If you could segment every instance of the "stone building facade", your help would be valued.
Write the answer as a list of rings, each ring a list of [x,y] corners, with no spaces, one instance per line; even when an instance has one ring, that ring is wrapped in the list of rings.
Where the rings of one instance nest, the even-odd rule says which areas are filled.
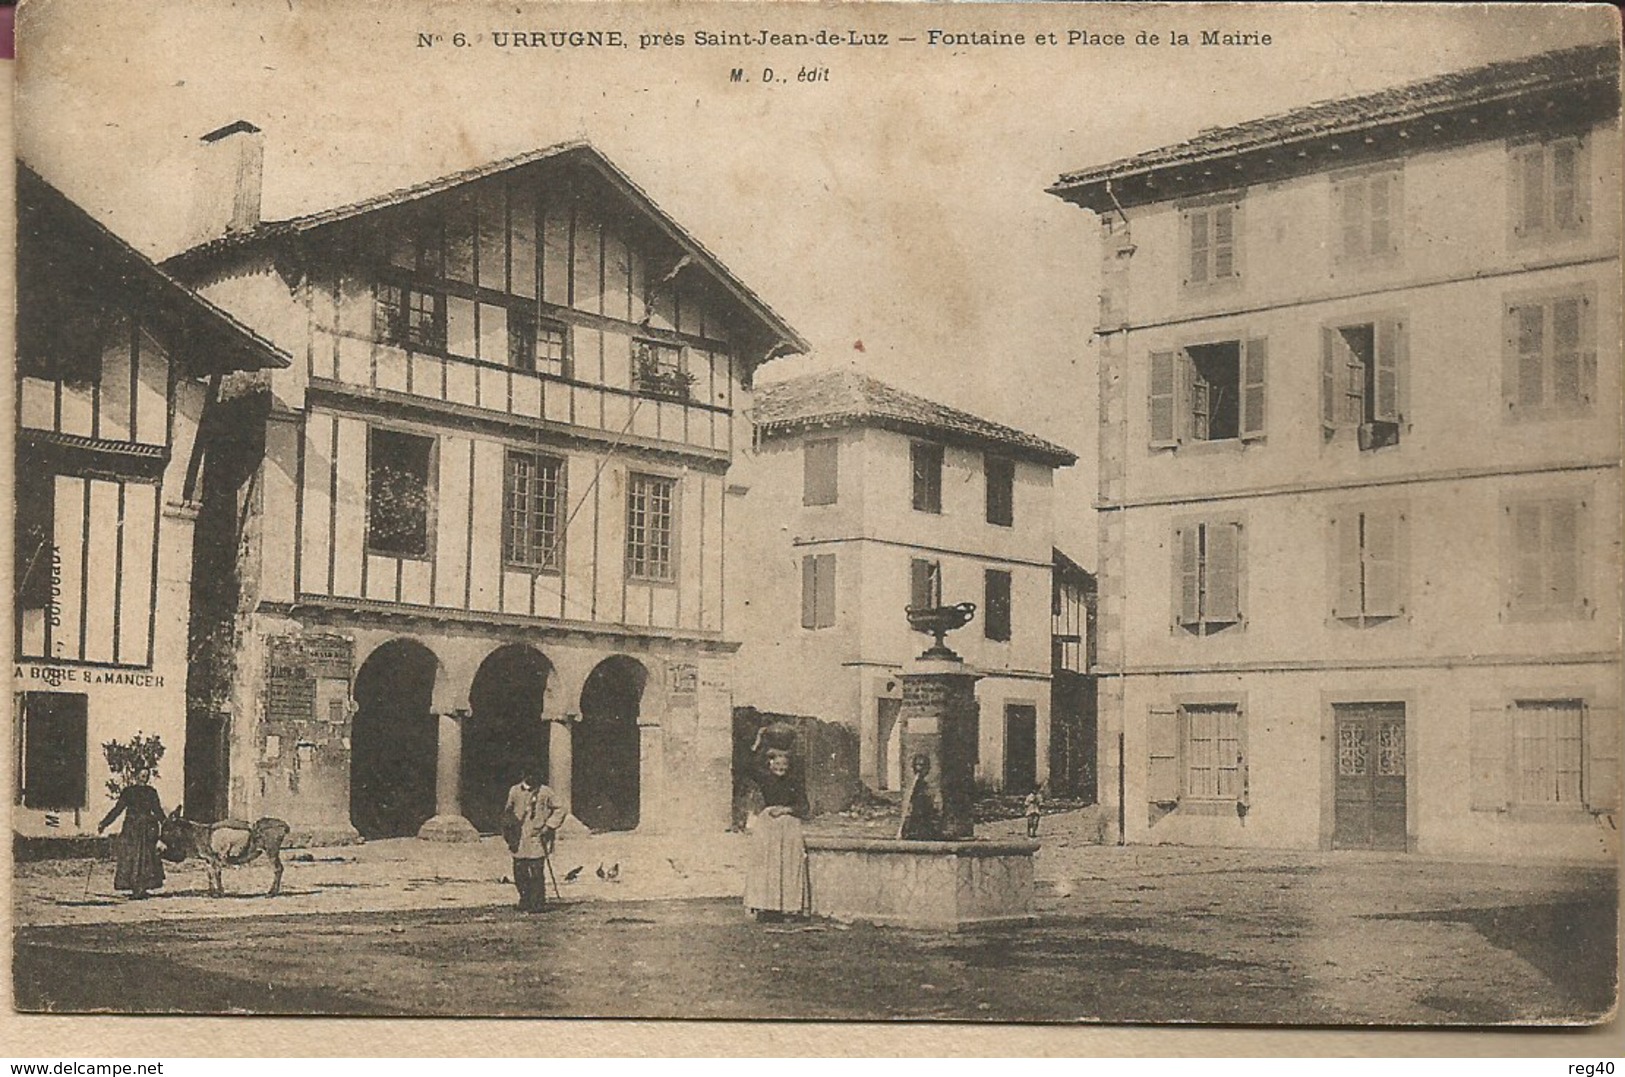
[[[912,606],[975,602],[977,618],[948,641],[980,678],[975,689],[980,706],[976,778],[986,789],[1028,789],[1047,780],[1049,763],[1054,469],[1074,463],[1074,454],[1047,441],[894,388],[854,370],[837,370],[764,386],[754,401],[752,449],[740,468],[749,518],[740,540],[759,570],[730,598],[745,641],[740,656],[740,699],[764,710],[808,714],[858,730],[860,779],[873,791],[900,791],[906,776],[900,717],[904,665],[930,645],[931,637],[910,631],[904,610]]]
[[[1620,676],[1620,170],[1618,49],[1614,44],[1554,52],[1205,132],[1189,141],[1062,176],[1051,192],[1096,214],[1100,224],[1100,791],[1118,804],[1128,842],[1381,849],[1505,858],[1609,856],[1616,850]]]

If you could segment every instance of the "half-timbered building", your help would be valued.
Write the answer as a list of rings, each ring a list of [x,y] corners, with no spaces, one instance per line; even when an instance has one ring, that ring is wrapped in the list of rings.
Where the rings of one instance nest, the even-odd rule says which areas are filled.
[[[546,149],[326,212],[270,223],[258,219],[259,131],[241,122],[205,137],[205,148],[242,187],[221,200],[215,237],[169,261],[173,270],[293,354],[293,367],[234,385],[236,465],[207,489],[198,576],[213,588],[195,626],[194,728],[219,743],[218,766],[197,776],[196,794],[235,814],[278,813],[306,838],[409,835],[458,839],[495,828],[505,793],[523,762],[539,762],[578,820],[596,830],[729,823],[732,651],[723,614],[728,577],[729,467],[741,436],[736,422],[757,364],[804,347],[796,333],[596,149],[580,142]]]
[[[212,425],[215,392],[226,372],[282,368],[289,362],[274,346],[171,278],[24,165],[18,165],[18,304],[16,382],[13,759],[16,765],[14,831],[24,837],[70,837],[91,833],[110,803],[103,743],[155,736],[163,750],[154,783],[166,805],[180,798],[185,757],[187,629],[195,518],[206,471],[200,429]]]

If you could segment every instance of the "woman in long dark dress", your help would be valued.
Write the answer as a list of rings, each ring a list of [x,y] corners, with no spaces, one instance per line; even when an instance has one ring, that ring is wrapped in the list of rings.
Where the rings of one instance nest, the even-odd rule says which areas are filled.
[[[777,919],[785,915],[805,915],[810,906],[802,821],[809,813],[803,784],[790,773],[790,752],[782,749],[769,749],[767,773],[758,778],[747,827],[751,835],[746,871],[744,905],[760,919]]]
[[[104,832],[122,813],[125,821],[115,842],[116,864],[114,889],[130,892],[134,899],[146,898],[148,892],[164,885],[164,871],[157,847],[165,814],[157,793],[150,785],[150,771],[144,769],[137,772],[132,783],[124,788],[112,809],[98,826],[98,833]]]

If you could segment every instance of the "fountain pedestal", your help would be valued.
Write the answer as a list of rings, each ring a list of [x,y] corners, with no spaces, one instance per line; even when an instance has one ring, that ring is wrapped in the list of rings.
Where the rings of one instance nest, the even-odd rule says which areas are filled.
[[[838,920],[955,931],[967,927],[1031,923],[1035,920],[1033,860],[1037,842],[976,840],[974,836],[974,775],[978,749],[978,708],[974,685],[979,678],[943,643],[942,634],[969,621],[975,607],[968,604],[908,612],[911,626],[936,633],[937,641],[902,674],[902,755],[907,764],[902,825],[896,839],[809,836],[806,841],[812,913]]]

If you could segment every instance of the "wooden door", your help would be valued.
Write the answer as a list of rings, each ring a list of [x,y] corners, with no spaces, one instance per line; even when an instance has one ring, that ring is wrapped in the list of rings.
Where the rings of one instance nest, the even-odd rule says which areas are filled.
[[[1334,763],[1335,789],[1333,848],[1405,850],[1407,846],[1406,755],[1405,707],[1401,702],[1338,705],[1334,707],[1336,734]]]
[[[1008,704],[1005,710],[1004,790],[1005,794],[1024,794],[1036,788],[1036,730],[1037,716],[1035,706],[1022,704]]]

